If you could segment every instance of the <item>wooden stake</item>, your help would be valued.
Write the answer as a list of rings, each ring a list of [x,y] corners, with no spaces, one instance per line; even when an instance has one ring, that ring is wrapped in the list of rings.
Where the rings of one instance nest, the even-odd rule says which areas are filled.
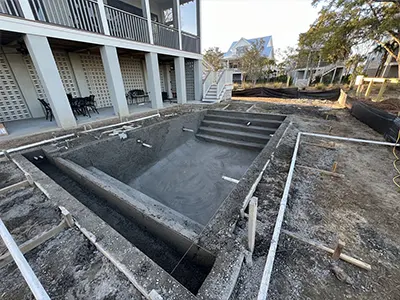
[[[248,244],[249,250],[252,254],[254,252],[255,242],[256,227],[257,215],[258,198],[256,197],[252,197],[249,204],[249,209],[248,238]]]
[[[317,169],[317,168],[308,167],[308,166],[297,165],[296,167],[297,167],[313,171],[318,172],[322,174],[323,174],[327,175],[341,178],[345,178],[345,176],[344,174],[340,174],[329,171]]]
[[[345,245],[345,242],[344,242],[340,240],[338,240],[338,243],[335,249],[333,255],[332,253],[332,257],[334,260],[338,260],[340,257],[342,251]]]
[[[305,238],[295,233],[285,230],[282,229],[282,232],[291,237],[313,246],[317,248],[332,254],[334,253],[334,250],[327,247],[318,242],[312,241]],[[345,254],[341,253],[339,257],[342,260],[352,264],[363,269],[367,270],[371,270],[371,265],[349,256]]]
[[[332,169],[332,172],[335,173],[337,168],[337,162],[334,162]]]
[[[334,143],[327,143],[319,144],[307,142],[302,142],[302,144],[304,144],[312,146],[325,148],[329,149],[334,150],[336,149]]]

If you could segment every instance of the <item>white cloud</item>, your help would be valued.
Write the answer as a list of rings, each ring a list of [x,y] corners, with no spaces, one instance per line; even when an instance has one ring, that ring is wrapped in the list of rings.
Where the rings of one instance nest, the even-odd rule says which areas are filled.
[[[217,46],[223,51],[227,51],[231,43],[243,37],[248,38],[254,38],[263,36],[272,35],[275,49],[293,46],[297,43],[299,34],[308,30],[309,26],[317,17],[318,9],[313,7],[310,0],[201,0],[202,10],[202,46],[203,50],[211,47]]]

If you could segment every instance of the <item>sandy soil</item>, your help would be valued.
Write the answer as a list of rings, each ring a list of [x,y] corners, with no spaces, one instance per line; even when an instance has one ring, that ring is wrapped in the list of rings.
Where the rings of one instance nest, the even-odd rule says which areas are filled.
[[[330,170],[334,162],[338,163],[337,172],[345,175],[345,179],[327,176],[297,168],[294,177],[284,221],[283,228],[295,232],[304,237],[334,247],[338,237],[346,242],[345,253],[372,264],[372,270],[368,272],[342,261],[334,262],[325,252],[281,234],[269,292],[269,299],[400,299],[400,276],[398,259],[400,254],[400,236],[396,220],[400,208],[398,191],[392,181],[395,172],[392,163],[394,159],[391,149],[383,146],[368,146],[341,142],[336,144],[335,150],[307,145],[301,146],[297,164]],[[322,111],[314,108],[313,112],[303,109],[293,113],[293,107],[264,103],[253,107],[252,112],[292,113],[296,116],[258,187],[255,194],[259,199],[258,226],[253,268],[243,267],[235,291],[230,299],[253,299],[257,294],[277,213],[291,158],[296,137],[298,131],[329,132],[334,135],[348,136],[368,139],[383,140],[379,135],[363,124],[351,117],[347,111],[339,110]],[[338,266],[347,276],[347,282],[339,281],[332,270]],[[243,221],[238,223],[237,232],[246,230],[246,225]],[[327,141],[308,139],[314,143],[323,143]],[[328,115],[328,121],[324,115]]]

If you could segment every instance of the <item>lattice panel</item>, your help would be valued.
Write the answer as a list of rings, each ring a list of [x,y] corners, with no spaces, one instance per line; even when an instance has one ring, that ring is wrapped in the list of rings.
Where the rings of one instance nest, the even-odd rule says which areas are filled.
[[[161,91],[163,92],[167,92],[165,81],[165,74],[164,74],[165,72],[164,65],[159,65],[160,81],[161,87]]]
[[[96,105],[99,108],[104,107],[108,107],[112,106],[107,83],[106,76],[103,65],[100,55],[88,55],[84,54],[86,55],[81,55],[81,59],[82,65],[87,83],[89,88],[90,94],[95,95]]]
[[[37,72],[30,57],[31,56],[24,56],[24,60],[29,74],[31,78],[31,80],[35,88],[36,92],[38,98],[43,99],[47,101],[47,96],[43,87],[41,83],[41,81]]]
[[[59,74],[61,78],[65,92],[70,93],[75,97],[79,97],[80,95],[73,70],[70,62],[68,54],[65,52],[53,52],[53,54]],[[24,60],[28,71],[30,75],[31,79],[36,91],[37,97],[48,101],[48,98],[42,84],[38,74],[34,66],[30,56],[24,56]]]
[[[120,57],[119,60],[121,72],[125,88],[125,92],[127,92],[134,89],[138,89],[145,90],[144,75],[142,67],[142,61],[138,59],[134,59],[127,57]]]
[[[172,91],[176,93],[176,79],[175,70],[170,70],[169,73],[170,71],[171,87]]]
[[[194,61],[192,60],[185,60],[185,67],[186,87],[187,100],[191,101],[195,100],[195,96],[194,79]]]
[[[16,81],[9,65],[4,54],[0,54],[0,122],[18,120],[31,118],[31,115]]]
[[[72,97],[77,97],[81,96],[77,85],[76,80],[70,61],[68,54],[65,52],[53,52],[54,57],[60,76],[66,93],[70,93],[74,96]]]

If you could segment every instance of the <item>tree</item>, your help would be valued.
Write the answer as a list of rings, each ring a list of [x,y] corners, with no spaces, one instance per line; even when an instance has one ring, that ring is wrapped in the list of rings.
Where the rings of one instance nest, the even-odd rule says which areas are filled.
[[[254,87],[257,80],[264,75],[264,68],[269,64],[269,59],[263,55],[265,41],[261,39],[254,41],[251,46],[245,49],[243,55],[240,57],[241,69],[244,74],[244,78],[251,80]]]
[[[388,38],[400,46],[400,1],[396,0],[379,1],[377,0],[313,0],[313,5],[321,5],[323,6],[316,21],[311,26],[307,33],[303,34],[300,38],[299,43],[306,46],[317,45],[321,45],[321,56],[332,62],[341,59],[346,59],[351,53],[352,48],[357,45],[370,41],[374,41],[385,49],[389,55],[395,58],[399,65],[398,74],[400,79],[400,50],[398,54],[386,45],[386,39]]]
[[[223,68],[223,64],[222,59],[224,54],[220,51],[219,47],[212,47],[208,49],[207,49],[204,55],[204,60],[210,64],[213,69],[213,71],[217,71]]]

